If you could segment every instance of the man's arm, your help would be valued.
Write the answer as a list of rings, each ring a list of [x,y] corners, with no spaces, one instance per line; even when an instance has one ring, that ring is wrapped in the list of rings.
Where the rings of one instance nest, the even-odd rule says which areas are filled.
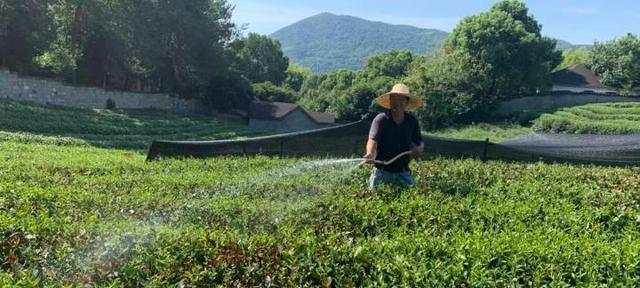
[[[373,139],[369,138],[366,145],[366,153],[364,157],[362,158],[365,158],[366,163],[372,164],[375,159],[376,159],[377,155],[377,142]]]
[[[364,157],[366,162],[367,163],[372,164],[377,157],[377,153],[378,143],[381,137],[382,132],[380,128],[383,118],[382,114],[373,119],[370,129],[365,149],[366,153]]]

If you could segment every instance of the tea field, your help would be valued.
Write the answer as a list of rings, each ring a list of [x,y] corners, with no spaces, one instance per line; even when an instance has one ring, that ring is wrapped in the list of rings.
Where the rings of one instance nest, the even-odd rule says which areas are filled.
[[[640,103],[607,103],[603,104],[590,104],[583,106],[562,109],[554,113],[548,114],[544,114],[539,118],[534,121],[533,129],[537,131],[555,133],[584,134],[597,134],[610,135],[615,134],[619,135],[624,134],[640,134]]]
[[[211,140],[254,136],[264,134],[266,131],[251,131],[238,120],[214,121],[207,117],[182,117],[162,111],[135,111],[98,109],[92,110],[63,107],[53,107],[6,100],[0,100],[0,139],[29,142],[36,138],[45,142],[95,146],[95,147],[144,150],[154,139],[175,140]]]
[[[51,117],[28,118],[34,125],[19,126],[6,119],[0,120],[5,135],[0,142],[0,286],[33,287],[242,287],[261,286],[301,287],[421,286],[491,287],[522,286],[636,286],[640,285],[640,169],[629,168],[488,162],[473,160],[427,159],[412,164],[418,186],[405,190],[388,187],[370,192],[365,184],[370,168],[352,166],[357,162],[269,157],[222,157],[203,160],[172,160],[145,162],[145,154],[137,150],[99,148],[72,133],[43,129]],[[80,121],[55,120],[67,131],[88,125]],[[96,127],[110,126],[109,122],[88,117]],[[176,125],[193,120],[173,119],[166,126]],[[136,129],[130,128],[134,144]]]
[[[491,142],[498,143],[508,139],[515,138],[533,132],[531,128],[516,123],[506,122],[501,122],[497,123],[477,123],[466,125],[459,127],[446,128],[434,131],[428,131],[424,133],[428,136],[433,136],[456,139],[477,140],[483,141],[489,139]]]

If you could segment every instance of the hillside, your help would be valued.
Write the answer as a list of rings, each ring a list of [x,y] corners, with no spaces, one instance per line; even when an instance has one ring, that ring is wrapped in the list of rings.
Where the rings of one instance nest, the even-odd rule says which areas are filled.
[[[436,50],[447,36],[448,32],[432,29],[425,29],[407,25],[395,25],[367,20],[351,16],[323,13],[305,19],[283,28],[270,35],[281,42],[284,53],[294,62],[309,68],[318,73],[322,73],[338,69],[348,69],[355,70],[360,69],[370,56],[391,50],[409,50],[415,53],[422,54]],[[558,50],[566,50],[581,47],[589,48],[591,45],[575,45],[563,40],[558,40]]]
[[[396,49],[407,49],[416,53],[423,53],[432,51],[440,45],[443,39],[447,36],[447,32],[431,29],[423,29],[406,25],[393,25],[380,22],[374,22],[350,16],[336,15],[327,12],[307,18],[277,31],[270,36],[281,41],[285,54],[295,62],[310,68],[316,72],[325,72],[341,68],[352,69],[359,69],[369,56]]]
[[[564,51],[574,49],[590,49],[594,46],[593,45],[589,45],[581,44],[577,45],[563,40],[558,39],[557,45],[557,49]]]

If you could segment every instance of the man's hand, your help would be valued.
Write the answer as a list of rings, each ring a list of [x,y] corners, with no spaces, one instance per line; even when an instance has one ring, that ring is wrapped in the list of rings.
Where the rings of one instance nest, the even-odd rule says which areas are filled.
[[[368,139],[366,147],[366,153],[363,157],[365,161],[366,164],[375,164],[375,159],[377,156],[377,145],[376,141],[372,139]]]
[[[421,144],[417,146],[413,146],[411,150],[412,154],[412,156],[417,157],[421,156],[423,154],[424,150],[424,142],[421,143]]]
[[[373,153],[369,153],[363,156],[365,164],[375,164],[375,161],[376,155],[373,154]]]

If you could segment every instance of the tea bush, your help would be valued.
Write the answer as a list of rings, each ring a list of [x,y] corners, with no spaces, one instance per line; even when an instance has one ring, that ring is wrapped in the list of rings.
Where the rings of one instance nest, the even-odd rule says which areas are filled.
[[[544,114],[539,118],[534,121],[533,129],[542,132],[580,134],[636,134],[640,133],[640,103],[607,103],[603,104],[590,104],[583,106],[562,109],[552,114]]]
[[[357,160],[256,157],[220,157],[203,160],[190,159],[147,162],[141,151],[98,148],[86,140],[53,135],[37,124],[31,127],[4,119],[13,113],[2,113],[0,120],[9,132],[0,132],[0,287],[141,287],[282,286],[286,287],[433,286],[481,287],[508,286],[638,286],[640,281],[640,205],[638,169],[574,165],[522,164],[468,160],[432,159],[411,163],[417,185],[409,189],[386,187],[371,192],[365,185],[370,168],[356,165]],[[64,109],[38,114],[41,107],[17,106],[64,126],[73,114]],[[152,131],[161,131],[161,124],[172,127],[192,122],[178,117],[165,120],[140,121]],[[99,113],[78,111],[98,118],[85,127],[107,131],[114,120]],[[130,137],[121,141],[135,141],[136,122],[122,115]],[[19,127],[27,127],[31,133],[20,132]]]
[[[515,164],[469,160],[432,159],[412,164],[418,185],[407,190],[388,187],[372,192],[364,186],[369,169],[330,165],[332,161],[307,162],[311,160],[261,157],[222,157],[204,160],[174,160],[146,163],[143,155],[134,151],[100,149],[94,147],[4,140],[0,145],[0,282],[3,286],[92,285],[100,287],[163,286],[377,286],[382,285],[417,286],[475,286],[638,285],[640,244],[639,201],[640,180],[637,169],[537,164]]]
[[[264,134],[266,131],[251,131],[239,120],[222,121],[203,116],[199,117],[182,117],[167,112],[147,110],[137,111],[98,109],[91,110],[83,109],[45,106],[7,100],[0,100],[0,129],[2,133],[0,139],[17,138],[27,142],[29,138],[46,136],[63,137],[64,142],[82,143],[105,148],[144,149],[154,140],[210,140],[234,138]],[[55,142],[62,140],[48,139]]]

